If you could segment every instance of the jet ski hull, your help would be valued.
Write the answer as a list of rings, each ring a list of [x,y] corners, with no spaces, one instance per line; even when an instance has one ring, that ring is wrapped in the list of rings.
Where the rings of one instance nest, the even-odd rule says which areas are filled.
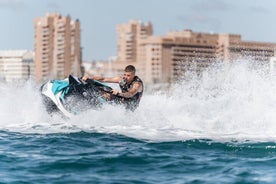
[[[100,81],[89,80],[85,82],[81,80],[76,77],[70,75],[69,77],[63,80],[50,80],[45,83],[41,86],[40,90],[42,97],[43,102],[48,113],[52,114],[53,113],[59,113],[69,118],[76,114],[91,109],[97,109],[101,108],[106,101],[102,94],[107,93],[111,93],[112,88],[104,84],[99,82]]]

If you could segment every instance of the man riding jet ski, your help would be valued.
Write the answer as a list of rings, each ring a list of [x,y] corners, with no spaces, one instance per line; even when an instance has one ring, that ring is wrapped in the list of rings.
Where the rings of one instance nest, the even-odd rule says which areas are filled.
[[[129,65],[125,67],[124,74],[123,76],[112,77],[108,78],[100,76],[85,76],[82,78],[85,82],[88,79],[98,80],[102,82],[114,83],[118,83],[121,89],[121,93],[117,90],[112,90],[112,94],[106,94],[104,95],[105,99],[109,100],[113,100],[114,97],[116,97],[115,100],[116,102],[119,96],[120,98],[120,102],[125,105],[126,109],[128,109],[134,111],[139,105],[141,98],[142,97],[144,88],[142,80],[137,76],[135,75],[136,71],[135,67],[133,65]]]
[[[125,105],[126,109],[135,110],[138,106],[143,91],[139,92],[132,88],[137,86],[137,79],[138,78],[134,77],[135,72],[125,72],[125,75],[120,82],[127,80],[123,86],[122,93],[118,93],[118,91],[114,90],[110,87],[99,81],[92,78],[84,77],[80,79],[71,75],[67,78],[63,80],[52,80],[48,81],[42,85],[40,89],[46,109],[50,113],[56,112],[60,112],[67,117],[71,117],[75,114],[91,109],[100,109],[104,103],[112,103]],[[116,82],[114,79],[114,81],[102,80],[104,82]],[[131,76],[125,76],[131,73]],[[122,96],[124,92],[126,96]],[[130,92],[127,91],[130,89]]]

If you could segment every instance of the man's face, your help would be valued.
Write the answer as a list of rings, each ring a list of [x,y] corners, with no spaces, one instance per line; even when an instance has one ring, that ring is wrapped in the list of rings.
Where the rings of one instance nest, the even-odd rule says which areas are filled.
[[[132,72],[126,72],[125,71],[124,76],[123,78],[127,81],[125,82],[128,83],[128,84],[132,82],[135,76],[136,75]]]

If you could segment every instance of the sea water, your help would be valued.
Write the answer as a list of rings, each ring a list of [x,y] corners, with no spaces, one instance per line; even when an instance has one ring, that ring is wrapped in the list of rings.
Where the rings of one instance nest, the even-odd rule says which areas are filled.
[[[170,90],[162,91],[144,95],[138,109],[134,112],[127,112],[122,107],[107,105],[100,111],[89,110],[70,119],[64,119],[57,115],[50,116],[45,110],[39,94],[39,87],[30,81],[21,87],[8,84],[0,84],[0,183],[127,183],[213,183],[276,183],[276,77],[264,66],[248,61],[241,61],[232,63],[214,64],[200,75],[193,72],[186,72],[185,77],[177,83],[172,85]]]

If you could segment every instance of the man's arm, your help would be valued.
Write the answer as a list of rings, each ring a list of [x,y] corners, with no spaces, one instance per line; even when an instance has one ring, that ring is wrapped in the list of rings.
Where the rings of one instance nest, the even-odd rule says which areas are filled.
[[[97,80],[102,82],[113,83],[119,83],[122,79],[122,78],[118,76],[119,77],[113,77],[107,78],[100,76],[96,76],[88,77],[90,76],[85,76],[81,79],[85,81],[86,80],[90,78],[90,79]]]
[[[96,76],[94,77],[92,77],[92,79],[97,80],[104,82],[111,83],[118,83],[123,79],[120,77],[111,77],[107,78],[98,76],[99,77]]]
[[[118,92],[117,90],[113,90],[113,94],[119,96],[126,98],[130,98],[134,96],[137,92],[141,92],[142,90],[142,84],[140,82],[136,82],[132,85],[134,86],[130,89],[129,90],[128,92],[122,93],[118,93]]]

